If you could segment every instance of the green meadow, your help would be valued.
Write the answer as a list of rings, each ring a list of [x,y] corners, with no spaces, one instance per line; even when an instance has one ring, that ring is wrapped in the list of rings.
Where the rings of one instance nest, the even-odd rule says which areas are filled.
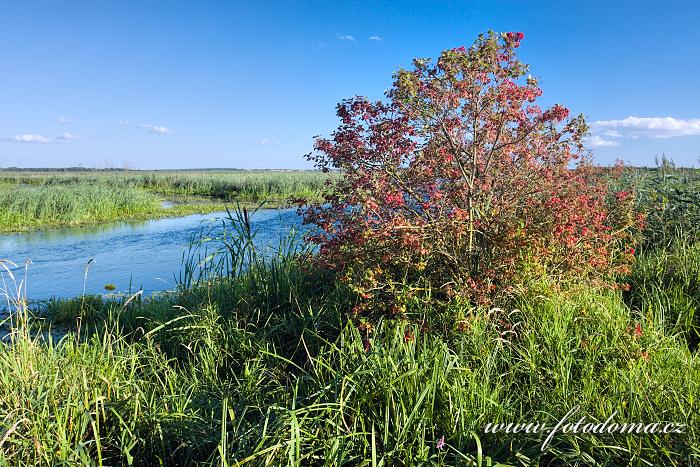
[[[700,465],[700,247],[700,178],[694,170],[664,168],[628,171],[623,183],[638,193],[638,208],[648,215],[632,273],[618,279],[630,286],[626,291],[594,288],[586,283],[555,289],[546,275],[535,279],[503,308],[485,308],[457,302],[448,305],[466,317],[466,327],[436,331],[434,310],[424,303],[408,307],[404,317],[381,320],[369,334],[347,318],[354,299],[335,277],[313,266],[307,245],[287,240],[272,257],[254,250],[245,215],[233,210],[228,221],[235,234],[227,238],[202,274],[185,266],[186,286],[171,295],[149,298],[138,295],[114,299],[91,296],[52,301],[39,309],[21,300],[21,277],[3,269],[4,283],[18,288],[20,299],[7,299],[13,315],[5,322],[8,335],[0,344],[0,465],[416,465]],[[194,175],[168,174],[51,175],[57,185],[71,177],[94,177],[106,189],[89,209],[108,203],[121,209],[155,209],[158,192],[212,197],[225,184],[225,193],[244,193],[282,197],[318,188],[316,174],[287,174],[285,186],[269,173],[250,178],[229,174]],[[20,183],[48,197],[53,187],[40,176],[31,183],[31,175]],[[78,198],[92,181],[83,181],[60,188]],[[590,430],[551,430],[574,409],[568,422]],[[545,425],[549,429],[509,431],[504,428],[513,423]],[[132,189],[115,198],[109,184],[125,183]],[[615,429],[592,434],[590,426],[615,423]],[[195,245],[190,265],[199,260]]]
[[[128,219],[144,219],[224,210],[224,203],[238,203],[243,205],[264,204],[269,207],[287,206],[289,199],[309,198],[321,188],[328,176],[316,171],[253,171],[231,170],[185,171],[75,170],[0,170],[0,231],[21,231],[35,228],[85,224]]]

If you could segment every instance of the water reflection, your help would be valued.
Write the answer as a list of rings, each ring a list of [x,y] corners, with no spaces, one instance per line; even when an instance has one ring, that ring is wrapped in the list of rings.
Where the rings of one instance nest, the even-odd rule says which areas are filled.
[[[0,253],[7,251],[15,245],[37,243],[42,242],[59,240],[65,238],[74,239],[81,236],[88,236],[121,229],[127,229],[141,226],[152,221],[136,220],[130,220],[111,223],[90,225],[75,227],[64,227],[41,230],[37,230],[21,233],[0,233]]]

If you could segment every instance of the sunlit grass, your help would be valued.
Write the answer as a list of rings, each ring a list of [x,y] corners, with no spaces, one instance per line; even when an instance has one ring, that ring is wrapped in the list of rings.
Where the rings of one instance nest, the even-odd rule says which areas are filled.
[[[148,299],[138,295],[112,299],[90,296],[51,301],[42,311],[26,313],[0,348],[0,464],[259,465],[470,465],[523,464],[691,465],[699,460],[700,358],[676,329],[655,325],[657,310],[626,305],[620,292],[577,287],[555,293],[544,288],[525,293],[507,311],[454,304],[467,319],[468,326],[436,334],[401,319],[381,321],[370,334],[345,320],[351,299],[330,276],[297,257],[305,245],[287,240],[276,254],[264,254],[253,248],[245,213],[232,214],[229,236],[223,238],[219,255],[202,264],[196,250],[178,294]],[[540,449],[548,433],[485,434],[486,423],[541,422],[552,426],[574,406],[591,421],[601,422],[613,414],[619,422],[673,422],[683,424],[686,432],[672,435],[559,433],[544,452]],[[419,322],[429,322],[434,312],[428,304],[407,309]],[[50,328],[71,331],[60,342],[46,341]],[[27,309],[19,300],[16,312]]]
[[[122,217],[129,218],[158,211],[160,204],[156,197],[142,190],[134,188],[119,189],[112,187],[83,182],[74,184],[53,186],[41,185],[22,185],[0,189],[0,226],[5,229],[18,229],[46,224],[50,225],[63,224],[78,224],[110,220]]]
[[[0,451],[6,463],[76,463],[189,465],[198,462],[213,464],[371,465],[373,457],[386,465],[451,465],[467,461],[559,464],[563,462],[625,464],[631,459],[656,465],[685,465],[698,457],[698,403],[700,396],[700,359],[689,351],[683,340],[655,329],[642,319],[643,336],[629,332],[638,321],[615,292],[581,291],[577,294],[522,298],[518,312],[509,316],[518,333],[503,335],[502,313],[473,309],[470,329],[447,340],[400,321],[381,323],[369,337],[370,349],[366,350],[365,335],[343,320],[343,299],[331,288],[317,288],[298,271],[288,270],[288,279],[282,284],[262,270],[183,291],[179,297],[126,304],[122,301],[89,301],[90,315],[80,312],[81,339],[69,335],[59,343],[44,343],[26,334],[0,347],[0,414],[6,437]],[[615,412],[620,421],[673,421],[688,426],[685,435],[611,435],[559,434],[544,453],[539,448],[547,435],[483,433],[486,422],[542,421],[552,425],[576,404],[590,420],[602,421]],[[444,436],[446,449],[437,450],[437,441]],[[72,301],[74,312],[86,302]]]
[[[696,231],[644,247],[627,281],[633,286],[629,292],[595,289],[581,283],[558,291],[548,290],[546,278],[517,297],[504,310],[453,303],[454,315],[465,316],[464,325],[436,332],[427,330],[436,313],[427,303],[407,307],[413,323],[400,318],[378,322],[371,333],[346,320],[354,303],[341,284],[308,261],[307,246],[290,237],[273,255],[254,249],[248,214],[240,210],[232,213],[226,236],[190,250],[175,294],[151,298],[136,295],[110,298],[90,295],[51,302],[32,311],[23,300],[21,276],[8,277],[9,268],[3,269],[3,285],[12,314],[0,346],[0,465],[497,465],[697,465],[700,461],[700,355],[697,350],[697,307],[700,302],[700,244],[693,240]],[[598,424],[614,414],[616,422],[672,422],[684,425],[683,434],[612,434],[558,433],[544,451],[540,448],[549,433],[486,434],[486,423],[542,422],[551,427],[576,405],[580,416]]]
[[[201,213],[223,210],[225,203],[242,203],[257,204],[263,202],[269,207],[287,206],[289,199],[316,199],[328,176],[319,172],[305,171],[182,171],[150,171],[23,172],[0,171],[0,231],[19,231],[33,228],[66,225],[78,225],[125,219],[140,219]],[[172,198],[176,201],[172,206],[162,207],[162,201]]]

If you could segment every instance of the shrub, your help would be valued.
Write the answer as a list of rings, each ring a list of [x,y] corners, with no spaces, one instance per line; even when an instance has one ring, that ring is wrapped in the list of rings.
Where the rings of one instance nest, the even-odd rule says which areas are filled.
[[[516,55],[523,33],[482,34],[470,49],[462,47],[444,51],[435,64],[426,59],[416,59],[412,70],[399,70],[385,101],[372,102],[360,96],[342,101],[336,111],[342,122],[330,138],[318,138],[309,159],[324,171],[340,170],[343,176],[330,182],[323,202],[300,208],[306,224],[316,227],[308,238],[319,246],[319,262],[338,272],[363,301],[355,311],[371,310],[381,314],[401,312],[409,301],[430,298],[433,302],[458,298],[474,303],[487,303],[531,277],[547,273],[559,284],[578,277],[606,284],[616,272],[624,271],[634,252],[625,245],[634,220],[631,214],[632,195],[627,192],[610,193],[605,177],[593,166],[581,140],[588,130],[583,116],[569,118],[569,110],[558,104],[544,111],[535,102],[542,92]]]

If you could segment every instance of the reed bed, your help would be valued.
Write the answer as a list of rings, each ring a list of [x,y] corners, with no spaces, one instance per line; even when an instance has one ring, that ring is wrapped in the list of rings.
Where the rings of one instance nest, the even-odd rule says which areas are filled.
[[[0,187],[0,229],[5,230],[18,230],[45,225],[71,225],[143,216],[155,213],[160,209],[160,203],[157,197],[140,189],[134,188],[120,188],[83,181],[76,183],[52,186],[48,185],[24,185]]]
[[[0,171],[0,231],[20,231],[32,228],[82,224],[127,219],[157,217],[224,210],[224,203],[266,204],[271,207],[286,206],[291,199],[315,199],[329,176],[319,172],[309,171],[75,171]],[[160,203],[165,200],[175,201],[175,207],[163,208]]]
[[[269,170],[261,171],[228,170],[184,171],[169,170],[151,171],[116,170],[54,171],[0,171],[0,184],[25,185],[68,185],[84,182],[121,188],[134,187],[161,194],[173,194],[193,196],[203,196],[234,200],[260,201],[270,197],[281,199],[314,195],[323,186],[329,175],[316,171]]]

